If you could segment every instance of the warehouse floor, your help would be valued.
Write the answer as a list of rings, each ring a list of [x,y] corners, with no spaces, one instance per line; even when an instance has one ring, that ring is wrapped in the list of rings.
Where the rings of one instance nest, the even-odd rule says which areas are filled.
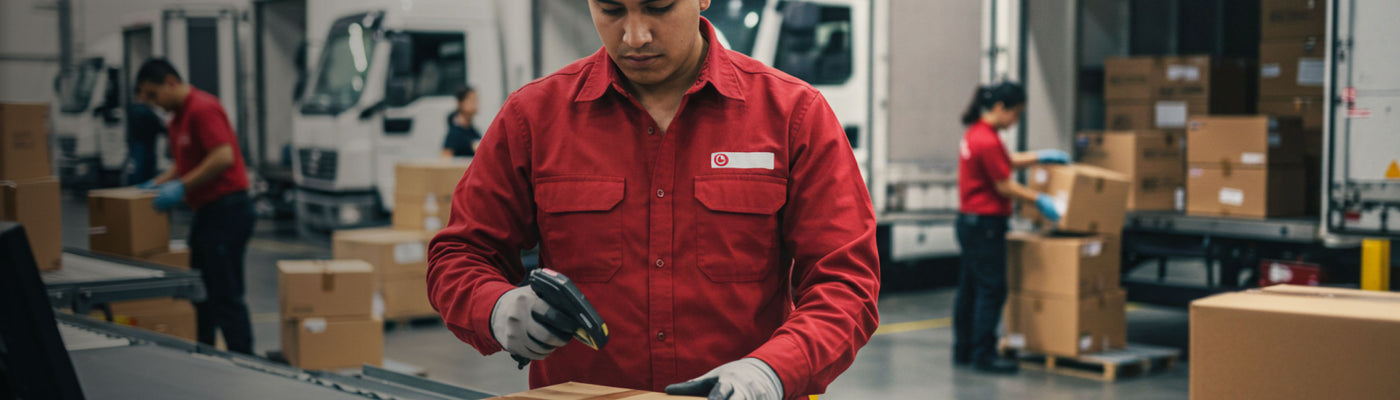
[[[962,400],[1016,398],[1062,399],[1186,399],[1188,393],[1187,364],[1179,361],[1174,369],[1158,374],[1108,383],[1029,370],[1010,376],[986,375],[968,368],[954,367],[950,363],[952,301],[956,289],[947,287],[887,294],[880,299],[882,329],[860,353],[851,368],[831,385],[825,399],[955,399]],[[501,395],[527,389],[527,376],[502,352],[486,358],[455,338],[440,322],[396,327],[385,332],[385,358],[425,370],[430,378]],[[260,354],[280,349],[276,262],[282,259],[330,258],[329,240],[304,240],[297,237],[294,224],[261,220],[250,246],[247,262],[247,299],[253,319],[256,351]],[[1186,349],[1188,316],[1185,310],[1130,304],[1127,318],[1130,342]],[[85,200],[69,195],[64,200],[64,242],[67,247],[87,248],[87,214]],[[1169,279],[1176,281],[1203,281],[1196,262],[1173,263]],[[190,215],[187,211],[174,214],[171,235],[178,239],[187,236]],[[1139,271],[1155,277],[1155,271]]]

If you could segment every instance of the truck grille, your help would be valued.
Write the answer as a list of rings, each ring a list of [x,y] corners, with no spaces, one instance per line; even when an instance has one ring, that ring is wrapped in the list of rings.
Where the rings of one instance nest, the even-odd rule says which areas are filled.
[[[301,172],[304,177],[309,178],[331,181],[335,180],[336,176],[337,158],[337,153],[333,151],[316,149],[300,149],[299,151]]]

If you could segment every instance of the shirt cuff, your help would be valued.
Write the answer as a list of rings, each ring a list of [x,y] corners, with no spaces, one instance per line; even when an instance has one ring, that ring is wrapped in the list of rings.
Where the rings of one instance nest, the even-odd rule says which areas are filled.
[[[747,356],[759,359],[767,364],[776,372],[783,384],[785,394],[783,399],[799,399],[805,396],[811,375],[810,364],[806,356],[806,352],[790,338],[785,336],[777,336],[755,350]]]
[[[470,298],[469,313],[468,318],[471,329],[482,338],[481,342],[488,345],[478,349],[482,354],[490,354],[503,350],[498,340],[494,339],[494,333],[491,327],[491,319],[493,310],[496,303],[504,293],[516,287],[506,282],[487,282],[478,287]]]

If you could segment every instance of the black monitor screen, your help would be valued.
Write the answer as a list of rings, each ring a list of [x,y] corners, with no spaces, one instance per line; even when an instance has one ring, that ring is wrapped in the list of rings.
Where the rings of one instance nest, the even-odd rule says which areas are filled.
[[[12,222],[0,222],[0,399],[83,399],[72,363],[60,337],[54,315],[23,227]]]

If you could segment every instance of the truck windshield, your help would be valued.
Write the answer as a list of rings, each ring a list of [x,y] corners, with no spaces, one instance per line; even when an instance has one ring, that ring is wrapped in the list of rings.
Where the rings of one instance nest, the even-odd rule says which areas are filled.
[[[702,13],[722,35],[728,40],[732,50],[751,56],[756,39],[761,20],[762,13],[767,0],[719,0],[714,2],[710,8]]]
[[[61,109],[62,113],[68,114],[83,113],[90,104],[98,79],[101,75],[104,66],[102,58],[91,58],[84,61],[77,66],[67,75],[60,77],[58,88]]]
[[[341,19],[333,25],[322,52],[317,74],[309,91],[303,101],[302,112],[306,114],[338,114],[357,104],[365,87],[370,64],[377,41],[377,33],[372,14],[361,14]]]

